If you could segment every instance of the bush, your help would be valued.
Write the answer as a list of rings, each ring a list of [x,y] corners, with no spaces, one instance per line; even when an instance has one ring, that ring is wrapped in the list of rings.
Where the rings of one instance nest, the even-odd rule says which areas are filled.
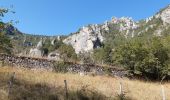
[[[68,61],[70,59],[71,60],[75,60],[76,61],[77,60],[77,56],[74,49],[71,45],[62,44],[59,48],[60,49],[58,49],[60,53],[62,58],[64,61]]]
[[[69,64],[65,62],[56,62],[54,63],[55,67],[56,68],[54,68],[56,72],[60,72],[65,73],[67,72],[67,67],[68,69]]]
[[[110,64],[111,62],[111,58],[110,53],[111,55],[112,50],[111,46],[108,44],[106,44],[103,48],[99,48],[94,50],[93,55],[93,57],[95,61],[96,62],[100,64],[104,64],[105,63]]]

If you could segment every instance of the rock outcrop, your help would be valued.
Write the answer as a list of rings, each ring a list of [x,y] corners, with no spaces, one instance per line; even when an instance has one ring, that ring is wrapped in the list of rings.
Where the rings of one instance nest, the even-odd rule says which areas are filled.
[[[110,23],[111,24],[119,24],[119,31],[123,31],[132,30],[136,29],[138,26],[134,20],[133,22],[133,19],[129,17],[123,17],[119,18],[113,17]]]
[[[36,48],[31,48],[29,53],[29,57],[36,57],[41,58],[43,54],[41,49],[43,45],[43,41],[41,40],[40,40],[37,45]]]
[[[160,16],[162,20],[164,23],[165,25],[166,23],[170,24],[170,5],[160,13]]]
[[[115,26],[115,30],[119,30],[121,32],[125,31],[125,34],[123,35],[128,35],[129,31],[129,30],[133,30],[133,29],[137,28],[137,26],[135,22],[130,18],[125,17],[119,18],[117,18],[113,17],[111,21],[107,21],[103,24],[98,24],[90,25],[83,27],[76,33],[70,36],[63,41],[65,43],[69,45],[72,45],[75,50],[75,51],[77,54],[86,52],[90,52],[91,51],[95,48],[96,48],[100,47],[105,38],[104,35],[105,34],[107,34],[109,32],[110,28],[114,28],[110,26],[116,25]]]
[[[62,59],[61,59],[59,51],[54,51],[48,54],[48,58],[49,60],[62,61]]]
[[[91,25],[84,27],[80,29],[80,31],[70,36],[63,41],[65,43],[69,45],[72,45],[75,50],[75,51],[77,54],[80,53],[91,51],[95,48],[100,47],[102,42],[103,42],[102,29],[103,28],[99,26],[101,25]]]

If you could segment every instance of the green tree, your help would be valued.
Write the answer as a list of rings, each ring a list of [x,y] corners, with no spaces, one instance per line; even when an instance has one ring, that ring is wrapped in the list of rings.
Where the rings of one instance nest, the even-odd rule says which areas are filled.
[[[0,33],[0,53],[4,53],[11,54],[12,52],[12,45],[9,38],[7,37],[2,33]]]
[[[112,58],[114,62],[118,62],[117,63],[122,65],[128,70],[130,74],[134,75],[138,75],[144,77],[152,79],[160,79],[165,76],[168,76],[167,71],[168,66],[167,63],[169,61],[168,50],[169,49],[165,48],[161,41],[159,37],[155,37],[150,39],[149,40],[145,38],[146,39],[139,37],[141,38],[135,38],[129,41],[127,41],[127,43],[118,47],[113,54]]]
[[[112,49],[110,45],[111,44],[105,44],[104,47],[100,48],[94,50],[93,55],[93,59],[94,57],[95,62],[102,64],[106,63],[109,64],[111,63],[111,55]]]
[[[77,56],[74,49],[71,45],[62,44],[58,49],[60,53],[62,58],[66,61],[71,60],[77,60]]]
[[[0,53],[4,53],[11,54],[12,50],[12,45],[9,38],[3,33],[4,29],[4,25],[6,24],[3,23],[1,18],[5,16],[3,15],[8,12],[8,9],[4,9],[0,8]]]

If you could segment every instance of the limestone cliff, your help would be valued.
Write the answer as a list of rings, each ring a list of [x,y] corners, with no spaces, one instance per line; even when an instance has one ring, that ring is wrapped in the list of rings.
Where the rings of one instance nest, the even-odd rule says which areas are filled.
[[[130,18],[126,17],[119,18],[113,17],[111,21],[107,21],[103,24],[98,24],[90,25],[83,27],[76,33],[70,36],[63,41],[65,43],[69,45],[72,45],[75,50],[75,51],[78,55],[80,53],[92,51],[95,48],[101,47],[102,46],[102,42],[106,39],[104,36],[104,34],[110,33],[109,32],[111,28],[115,28],[115,30],[119,30],[120,32],[124,33],[125,36],[129,34],[130,31],[128,30],[132,30],[136,28],[137,28],[137,26],[135,22]],[[112,26],[115,25],[115,27]]]

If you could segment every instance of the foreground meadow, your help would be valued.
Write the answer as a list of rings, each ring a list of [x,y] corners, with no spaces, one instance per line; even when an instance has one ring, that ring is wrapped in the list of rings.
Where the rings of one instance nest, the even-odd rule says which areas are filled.
[[[159,82],[147,82],[136,80],[131,80],[124,78],[123,79],[110,77],[108,76],[81,76],[77,74],[63,73],[57,73],[44,71],[32,70],[18,68],[10,67],[0,67],[0,100],[54,100],[61,100],[66,99],[65,92],[64,84],[64,80],[67,80],[68,90],[69,91],[68,95],[70,100],[114,100],[121,99],[118,96],[120,88],[120,82],[122,83],[123,93],[124,93],[127,100],[161,100],[162,98],[161,90],[161,86]],[[168,83],[164,83],[165,92],[166,100],[170,100],[170,83],[166,82]],[[8,82],[13,72],[15,72],[15,76],[14,81],[9,94],[9,89]]]

